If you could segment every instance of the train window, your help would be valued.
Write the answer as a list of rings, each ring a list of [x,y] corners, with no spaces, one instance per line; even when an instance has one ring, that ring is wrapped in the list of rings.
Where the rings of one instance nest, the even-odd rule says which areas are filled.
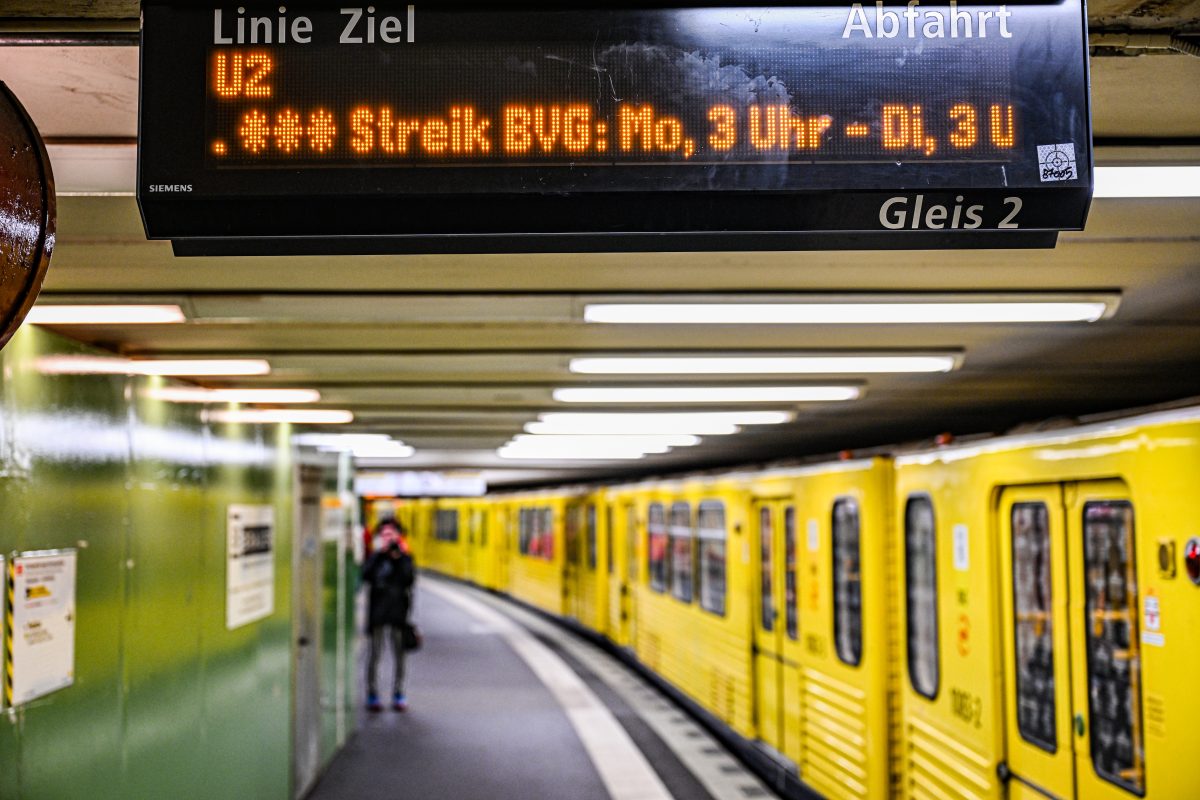
[[[591,570],[597,569],[597,516],[595,504],[588,504],[586,511],[586,517],[585,521],[586,529],[585,533],[587,553],[587,567]]]
[[[606,561],[607,571],[610,576],[614,573],[613,542],[614,536],[613,518],[614,520],[614,510],[613,505],[609,504],[606,507],[605,519],[606,517]]]
[[[668,538],[664,507],[658,503],[649,505],[648,514],[648,570],[651,589],[660,592],[665,592],[667,584],[667,564],[669,559],[668,548]]]
[[[761,623],[763,631],[773,631],[776,613],[774,606],[772,579],[773,571],[772,558],[773,516],[771,508],[763,506],[760,510],[759,530],[760,536],[760,586],[761,608]]]
[[[905,556],[907,607],[907,643],[909,676],[913,688],[920,694],[931,699],[937,695],[939,685],[936,550],[936,531],[933,505],[929,496],[913,495],[908,498],[905,511]]]
[[[479,534],[479,543],[481,547],[487,547],[488,525],[488,512],[485,510],[476,511],[478,520]]]
[[[683,602],[692,603],[693,595],[693,535],[690,505],[685,502],[677,502],[671,506],[669,516],[670,554],[670,579],[672,595]]]
[[[798,640],[798,594],[797,577],[796,522],[795,507],[789,506],[785,509],[784,518],[785,550],[785,576],[786,628],[788,637],[793,640]]]
[[[531,519],[532,509],[521,507],[518,512],[518,551],[523,555],[528,555],[530,552],[530,543],[532,536],[532,524]]]
[[[583,522],[583,509],[578,506],[568,506],[565,512],[564,529],[564,554],[566,559],[570,564],[579,565],[582,560],[581,544],[582,540],[580,529]]]
[[[440,541],[457,542],[459,537],[458,514],[457,509],[438,509],[435,514],[435,538]]]
[[[538,510],[537,516],[538,546],[536,554],[546,560],[553,560],[554,552],[553,510],[549,507],[544,507]]]
[[[835,501],[832,512],[832,526],[834,638],[838,656],[844,663],[855,666],[861,663],[863,647],[862,616],[862,581],[861,577],[860,516],[857,502],[849,497]]]
[[[519,512],[519,550],[521,554],[549,560],[553,560],[552,508],[521,508]]]
[[[637,510],[635,505],[630,504],[626,508],[627,519],[625,541],[627,552],[627,567],[628,571],[627,578],[631,584],[636,584],[638,577],[637,544],[639,535]]]
[[[700,605],[705,610],[724,617],[726,604],[726,567],[727,535],[724,504],[717,501],[701,502],[698,510],[697,523],[700,556],[698,574]]]
[[[1050,752],[1057,750],[1055,707],[1055,694],[1051,583],[1050,538],[1047,506],[1041,502],[1015,503],[1011,510],[1013,602],[1016,673],[1016,711],[1019,734],[1027,741]]]
[[[1138,604],[1134,542],[1133,509],[1130,503],[1122,501],[1086,502],[1083,511],[1085,576],[1088,690],[1091,756],[1094,768],[1102,778],[1138,794],[1145,790],[1144,749],[1140,685],[1141,671],[1137,616]]]

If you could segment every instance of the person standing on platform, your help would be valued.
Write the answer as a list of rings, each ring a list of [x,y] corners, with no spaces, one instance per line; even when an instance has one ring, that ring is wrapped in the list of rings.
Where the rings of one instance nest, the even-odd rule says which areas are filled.
[[[390,643],[395,664],[395,669],[392,688],[394,711],[404,711],[408,707],[404,691],[406,638],[412,637],[409,616],[412,600],[412,590],[415,580],[415,563],[411,554],[405,530],[395,520],[387,519],[379,524],[376,536],[379,546],[362,567],[362,583],[368,587],[368,631],[370,638],[368,669],[368,686],[367,709],[373,712],[382,710],[376,675],[379,661],[386,643]]]

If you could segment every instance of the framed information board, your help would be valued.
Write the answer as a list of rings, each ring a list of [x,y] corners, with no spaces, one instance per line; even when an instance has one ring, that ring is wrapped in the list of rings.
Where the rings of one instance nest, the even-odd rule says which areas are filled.
[[[226,628],[232,630],[270,616],[274,611],[275,577],[274,573],[275,543],[274,508],[268,505],[230,505],[227,510]]]
[[[1092,167],[1085,18],[1079,0],[994,5],[914,2],[900,4],[567,7],[532,3],[500,6],[454,3],[320,8],[296,5],[144,3],[138,192],[148,236],[176,240],[178,252],[366,252],[456,250],[1046,246],[1063,230],[1082,228],[1091,199]]]
[[[75,678],[75,630],[77,550],[63,549],[14,554],[9,567],[8,582],[9,621],[6,631],[8,658],[5,679],[5,692],[8,705],[17,706],[72,685]]]

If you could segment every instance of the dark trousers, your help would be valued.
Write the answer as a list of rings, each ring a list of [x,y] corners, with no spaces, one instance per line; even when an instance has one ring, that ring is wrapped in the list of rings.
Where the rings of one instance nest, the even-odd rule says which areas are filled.
[[[378,688],[376,676],[378,664],[386,643],[390,642],[395,665],[393,681],[393,694],[404,694],[405,652],[403,641],[403,626],[380,626],[371,628],[368,667],[368,693],[378,695]]]

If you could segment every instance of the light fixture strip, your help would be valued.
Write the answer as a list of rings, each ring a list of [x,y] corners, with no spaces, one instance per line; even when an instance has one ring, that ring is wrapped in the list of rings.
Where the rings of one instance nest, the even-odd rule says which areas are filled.
[[[319,402],[321,398],[319,391],[304,389],[208,389],[197,387],[168,387],[149,388],[143,393],[147,397],[165,402],[184,403],[302,404]]]
[[[133,304],[63,304],[45,303],[35,305],[26,317],[28,323],[43,325],[128,325],[151,324],[178,324],[186,322],[186,317],[179,305]]]
[[[584,374],[852,374],[949,372],[959,366],[961,357],[949,354],[927,354],[923,355],[819,355],[797,356],[644,356],[622,357],[586,357],[570,359],[570,372]]]
[[[204,415],[204,419],[211,422],[226,423],[275,424],[285,423],[298,424],[347,424],[353,422],[354,416],[349,410],[314,409],[216,409],[207,411]]]
[[[150,376],[260,376],[270,374],[271,368],[268,361],[261,359],[135,359],[128,362],[129,373]]]
[[[1066,296],[953,298],[888,296],[870,299],[826,300],[793,300],[785,302],[704,302],[592,303],[584,307],[584,322],[615,324],[781,324],[996,324],[1094,322],[1112,314],[1120,299],[1116,296]]]
[[[554,389],[552,396],[555,401],[565,403],[769,403],[834,402],[853,400],[861,396],[861,389],[851,386],[732,386],[672,387],[657,386],[653,387],[575,387]]]
[[[1200,197],[1200,165],[1178,166],[1155,165],[1151,166],[1103,166],[1095,168],[1095,175],[1093,196],[1097,198],[1193,198]]]

